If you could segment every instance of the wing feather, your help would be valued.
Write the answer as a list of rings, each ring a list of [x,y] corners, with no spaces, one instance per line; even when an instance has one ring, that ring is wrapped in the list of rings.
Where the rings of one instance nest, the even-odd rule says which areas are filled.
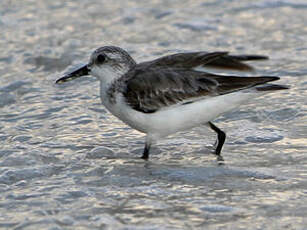
[[[169,55],[156,59],[152,61],[141,63],[143,65],[149,67],[165,67],[178,68],[193,69],[199,67],[211,67],[219,69],[225,69],[241,71],[252,71],[253,67],[242,62],[258,60],[265,60],[269,58],[261,55],[228,55],[228,52],[210,52],[212,53],[204,52],[190,52],[188,53],[180,53]]]
[[[134,109],[146,113],[151,113],[166,107],[178,104],[186,104],[206,97],[210,97],[225,94],[263,84],[270,81],[278,80],[278,77],[265,76],[255,77],[224,76],[178,68],[166,68],[160,67],[138,68],[138,66],[127,73],[124,77],[126,86],[122,92],[128,104]]]

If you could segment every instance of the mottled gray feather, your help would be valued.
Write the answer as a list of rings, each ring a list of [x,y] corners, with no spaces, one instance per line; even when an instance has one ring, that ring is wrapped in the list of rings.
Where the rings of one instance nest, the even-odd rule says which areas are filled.
[[[147,113],[155,112],[161,108],[177,104],[185,104],[201,99],[199,98],[210,97],[225,94],[248,88],[271,81],[278,80],[278,77],[249,77],[223,76],[185,69],[179,68],[173,68],[153,67],[145,68],[140,64],[126,74],[119,82],[123,85],[117,88],[123,88],[122,92],[128,104],[136,110]]]
[[[259,55],[228,55],[228,52],[214,52],[210,53],[206,52],[191,52],[187,53],[180,53],[169,55],[156,59],[152,61],[140,63],[147,66],[154,67],[163,67],[161,66],[168,67],[185,68],[190,69],[198,67],[211,67],[219,69],[228,69],[240,71],[252,71],[253,69],[251,66],[241,62],[244,62],[242,61],[263,60],[268,59],[268,57]]]

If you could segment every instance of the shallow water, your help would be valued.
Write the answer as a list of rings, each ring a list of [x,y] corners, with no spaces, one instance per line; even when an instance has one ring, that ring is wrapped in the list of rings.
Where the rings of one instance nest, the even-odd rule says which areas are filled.
[[[13,1],[5,0],[0,2],[0,145],[0,229],[251,229],[307,229],[307,156],[306,151],[307,43],[307,3],[301,0],[226,1],[222,0],[202,1],[72,1]],[[256,70],[254,74],[279,75],[282,79],[279,83],[291,85],[291,89],[260,97],[234,111],[216,119],[215,123],[229,134],[222,152],[227,163],[223,166],[218,166],[211,152],[215,134],[203,127],[171,136],[154,147],[149,163],[136,158],[142,153],[144,136],[123,124],[100,105],[97,80],[88,77],[58,86],[53,83],[63,72],[87,60],[92,50],[98,47],[111,44],[125,48],[138,60],[149,60],[162,55],[178,51],[217,50],[241,54],[245,53],[269,55],[271,59],[265,62],[255,62]]]

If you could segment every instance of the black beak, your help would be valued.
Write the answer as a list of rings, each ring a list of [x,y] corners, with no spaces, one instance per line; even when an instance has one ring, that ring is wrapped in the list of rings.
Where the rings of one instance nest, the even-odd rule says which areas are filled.
[[[90,70],[88,69],[87,64],[83,66],[82,66],[76,70],[72,71],[72,72],[65,75],[59,79],[54,83],[59,84],[60,84],[74,79],[82,76],[89,75]]]

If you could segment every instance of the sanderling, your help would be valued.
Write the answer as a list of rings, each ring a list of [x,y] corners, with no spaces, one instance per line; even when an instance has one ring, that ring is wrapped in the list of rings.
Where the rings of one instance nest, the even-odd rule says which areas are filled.
[[[137,64],[131,56],[123,49],[113,46],[105,46],[93,51],[89,63],[57,80],[56,83],[62,83],[86,75],[92,75],[100,81],[100,95],[102,103],[110,112],[132,128],[147,134],[142,158],[148,160],[151,145],[158,140],[171,134],[202,125],[207,125],[217,133],[217,138],[215,151],[218,161],[223,161],[221,151],[227,134],[212,123],[213,119],[224,113],[234,109],[248,100],[264,93],[277,90],[288,89],[287,85],[267,84],[280,78],[275,76],[267,76],[247,77],[219,75],[203,71],[207,67],[222,68],[243,71],[252,70],[252,67],[244,63],[244,61],[268,59],[264,56],[254,55],[230,55],[226,52],[201,52],[179,53],[162,57],[154,60]]]

